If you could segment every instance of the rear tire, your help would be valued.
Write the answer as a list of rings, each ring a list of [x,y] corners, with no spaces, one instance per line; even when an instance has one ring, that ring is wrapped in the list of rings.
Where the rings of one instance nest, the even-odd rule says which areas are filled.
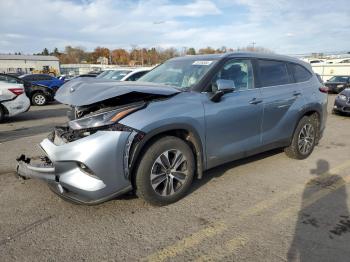
[[[41,92],[38,92],[34,94],[31,99],[33,105],[39,106],[43,106],[47,104],[47,98],[45,94]]]
[[[299,122],[294,132],[292,140],[290,146],[285,148],[284,150],[287,156],[294,159],[306,159],[313,151],[316,143],[319,136],[318,133],[318,129],[319,125],[317,117],[312,117],[304,116]]]
[[[143,154],[138,166],[135,179],[136,194],[141,198],[153,205],[161,206],[173,203],[184,197],[191,185],[194,176],[195,162],[191,148],[182,140],[176,137],[168,136],[159,139],[149,146]]]

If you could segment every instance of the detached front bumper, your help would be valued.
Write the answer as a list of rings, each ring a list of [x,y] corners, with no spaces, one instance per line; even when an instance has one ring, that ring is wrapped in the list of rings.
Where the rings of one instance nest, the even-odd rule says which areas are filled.
[[[46,156],[40,164],[32,164],[31,161],[23,156],[18,159],[17,172],[20,177],[29,178],[39,178],[47,181],[51,189],[62,197],[79,203],[88,204],[96,204],[104,201],[131,190],[132,188],[127,172],[128,157],[130,141],[133,137],[132,132],[122,131],[99,131],[93,134],[69,143],[65,143],[57,137],[52,141],[48,139],[43,140],[40,145]]]

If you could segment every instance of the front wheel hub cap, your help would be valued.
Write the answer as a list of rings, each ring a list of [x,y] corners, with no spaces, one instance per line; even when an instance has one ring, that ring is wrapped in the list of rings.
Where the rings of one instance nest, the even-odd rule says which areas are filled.
[[[180,150],[176,149],[172,149],[164,152],[159,156],[157,157],[152,166],[150,178],[152,187],[155,192],[159,195],[164,196],[169,196],[174,194],[180,190],[183,186],[188,178],[188,163],[186,158]]]
[[[313,147],[315,139],[315,132],[314,128],[311,124],[307,124],[305,125],[304,125],[299,134],[298,139],[298,149],[301,154],[306,155],[310,153]]]

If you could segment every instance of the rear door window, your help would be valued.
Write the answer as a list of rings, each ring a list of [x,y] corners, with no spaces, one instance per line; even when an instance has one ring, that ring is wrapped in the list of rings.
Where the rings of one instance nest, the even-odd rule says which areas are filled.
[[[51,76],[47,75],[38,75],[36,76],[37,80],[35,81],[43,81],[52,80]]]
[[[304,82],[309,80],[312,76],[312,75],[307,69],[300,65],[296,64],[289,64],[290,68],[296,82]]]
[[[28,76],[25,76],[21,79],[24,79],[26,81],[36,81],[35,77],[31,75],[26,75]]]
[[[282,85],[291,83],[291,80],[289,76],[286,63],[281,61],[263,60],[259,60],[259,69],[260,85],[263,87]]]

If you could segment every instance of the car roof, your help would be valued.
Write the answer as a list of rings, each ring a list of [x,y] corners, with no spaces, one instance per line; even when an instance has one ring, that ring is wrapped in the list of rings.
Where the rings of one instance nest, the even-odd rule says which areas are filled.
[[[24,74],[20,76],[22,78],[28,76],[52,76],[48,74]]]
[[[307,63],[297,58],[292,57],[284,55],[282,55],[271,53],[250,52],[242,51],[238,51],[236,52],[232,52],[217,54],[194,55],[189,55],[181,57],[172,58],[171,60],[173,61],[180,60],[196,60],[194,59],[203,60],[219,60],[225,58],[256,58],[265,59],[278,60],[287,61],[289,62],[301,64],[309,68],[311,68],[311,66]]]

